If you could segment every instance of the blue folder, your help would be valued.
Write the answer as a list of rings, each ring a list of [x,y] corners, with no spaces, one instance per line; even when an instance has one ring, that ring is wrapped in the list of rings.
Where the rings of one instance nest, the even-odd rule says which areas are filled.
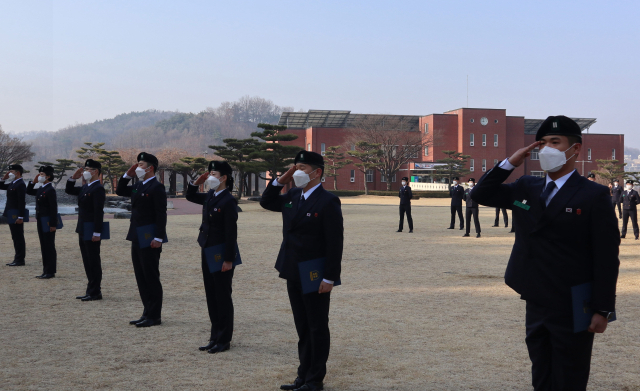
[[[19,214],[18,210],[16,209],[12,209],[7,211],[7,216],[8,224],[15,224],[15,221],[16,223],[18,217],[23,217],[23,222],[29,222],[29,210],[25,209],[22,214]]]
[[[306,294],[319,291],[320,285],[323,279],[326,258],[320,258],[298,263],[299,271],[303,294]],[[334,281],[334,286],[338,286],[342,283],[339,279],[338,281]]]
[[[573,319],[574,325],[574,333],[581,332],[587,330],[591,322],[594,312],[591,306],[593,286],[593,283],[589,282],[571,287],[572,293]],[[616,320],[615,313],[613,317],[609,322]]]
[[[205,257],[210,273],[221,271],[224,260],[225,262],[224,257],[226,245],[224,244],[220,244],[218,245],[204,248]],[[239,251],[237,244],[236,245],[236,256],[233,262],[234,267],[242,263]]]
[[[96,231],[94,230],[95,224],[92,222],[85,222],[83,225],[83,240],[88,241],[92,240],[93,234]],[[109,222],[103,222],[102,227],[102,231],[100,236],[101,240],[110,240],[110,229]]]
[[[151,241],[155,239],[155,234],[156,224],[151,224],[149,225],[141,226],[137,228],[137,233],[139,245],[141,249],[144,248],[150,247]],[[169,242],[166,234],[163,240],[163,243]]]
[[[44,216],[40,218],[40,219],[42,226],[43,233],[44,232],[50,232],[49,228],[51,228],[49,224],[50,220],[49,216]],[[60,229],[64,226],[62,222],[61,216],[58,212],[57,218],[58,220],[56,225],[56,229]]]

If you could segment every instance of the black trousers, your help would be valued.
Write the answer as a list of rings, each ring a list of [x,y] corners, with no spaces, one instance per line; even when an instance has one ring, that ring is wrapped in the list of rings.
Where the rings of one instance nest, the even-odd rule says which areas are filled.
[[[639,237],[639,230],[637,218],[637,210],[633,209],[631,210],[623,209],[623,224],[621,232],[621,236],[625,236],[627,231],[627,227],[629,218],[631,218],[635,238]]]
[[[163,294],[162,286],[160,282],[159,263],[162,248],[155,248],[148,247],[140,250],[138,241],[133,241],[131,250],[132,262],[141,300],[144,306],[143,316],[150,319],[156,320],[161,318],[161,314]]]
[[[411,230],[413,230],[413,222],[411,214],[411,204],[405,205],[400,204],[399,208],[400,216],[399,226],[399,230],[401,231],[403,230],[404,222],[404,215],[406,212],[409,228]]]
[[[526,342],[532,364],[532,382],[535,391],[582,391],[586,390],[590,369],[590,365],[594,334],[587,331],[573,333],[573,316],[570,310],[562,311],[549,309],[527,301],[526,308]]]
[[[211,323],[211,328],[210,341],[215,341],[219,343],[229,343],[232,339],[233,334],[234,312],[234,308],[232,298],[232,284],[235,268],[225,272],[220,271],[210,274],[204,254],[204,250],[202,250],[202,268],[204,285],[209,316]]]
[[[101,250],[101,241],[95,242],[83,240],[83,234],[79,234],[79,245],[84,267],[88,282],[85,295],[96,296],[101,294],[101,286],[102,274],[100,250]]]
[[[460,229],[464,228],[464,224],[462,210],[462,205],[456,206],[452,205],[451,208],[451,220],[450,227],[454,229],[455,223],[455,216],[457,212],[459,218],[460,224]]]
[[[315,292],[304,295],[299,281],[287,280],[287,289],[292,310],[296,329],[299,338],[298,345],[298,352],[300,364],[298,368],[297,375],[306,382],[322,382],[326,374],[326,363],[328,359],[330,347],[330,334],[328,324],[329,320],[330,292],[321,294]]]
[[[499,222],[500,210],[502,210],[503,218],[505,226],[506,227],[508,227],[509,220],[506,208],[496,208],[496,214],[494,226],[499,226]]]
[[[55,274],[57,269],[56,270],[57,258],[57,254],[55,246],[55,238],[56,232],[46,232],[46,233],[42,231],[42,225],[40,219],[38,219],[37,224],[37,228],[40,245],[43,264],[43,274]]]
[[[26,247],[24,235],[24,224],[9,224],[12,239],[15,251],[14,262],[19,263],[24,263],[26,254]]]
[[[466,211],[466,233],[469,234],[470,232],[470,228],[471,216],[473,216],[476,233],[480,233],[481,232],[478,214],[479,211],[478,208],[471,208],[467,207],[465,213]]]
[[[614,214],[615,212],[616,207],[617,205],[618,213],[618,218],[622,219],[621,203],[620,202],[612,201],[612,203],[614,207]]]

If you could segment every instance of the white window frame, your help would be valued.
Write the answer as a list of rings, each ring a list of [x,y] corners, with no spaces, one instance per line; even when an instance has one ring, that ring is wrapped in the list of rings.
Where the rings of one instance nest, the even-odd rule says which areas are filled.
[[[394,184],[397,180],[397,175],[395,172],[394,175],[392,177],[392,182],[394,182]]]
[[[429,156],[429,146],[425,146],[424,151],[424,156]]]
[[[430,124],[426,123],[424,125],[424,134],[428,134],[428,125]]]
[[[482,172],[486,172],[486,159],[482,159]]]
[[[535,148],[531,151],[530,160],[539,160],[539,156],[540,148]]]
[[[616,152],[615,148],[613,148],[612,151],[612,160],[613,160],[617,159],[615,158],[616,154],[615,152]]]
[[[470,146],[473,147],[474,145],[474,134],[472,133],[470,133]]]
[[[475,168],[474,166],[475,162],[474,164],[474,159],[470,159],[469,161],[470,167],[470,171],[473,172]]]
[[[351,145],[351,150],[354,151],[356,150],[356,145],[354,144]]]
[[[307,151],[311,151],[311,144],[309,143],[307,143]]]
[[[499,160],[498,159],[494,159],[494,166],[496,166],[498,164]]]
[[[375,182],[374,181],[375,177],[375,173],[373,169],[369,169],[371,170],[367,170],[365,174],[366,178],[366,182],[369,183]]]
[[[532,169],[531,174],[531,176],[543,178],[545,177],[544,172],[545,171],[533,171]]]
[[[591,161],[591,148],[588,148],[587,151],[587,160],[590,161]]]
[[[494,134],[494,147],[498,147],[498,134]]]
[[[486,134],[482,134],[482,146],[485,147],[486,145]]]
[[[380,175],[380,180],[382,183],[386,183],[386,178],[384,174],[384,173],[381,172]]]
[[[325,151],[326,145],[325,143],[321,143],[321,156],[325,156]]]
[[[350,182],[355,182],[355,170],[353,169],[351,170],[350,171]]]

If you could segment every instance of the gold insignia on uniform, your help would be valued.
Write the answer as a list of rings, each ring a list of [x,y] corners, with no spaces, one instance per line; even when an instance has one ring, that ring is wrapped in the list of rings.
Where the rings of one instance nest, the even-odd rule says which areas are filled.
[[[310,272],[310,280],[313,281],[317,280],[319,277],[319,272],[316,270]]]
[[[214,257],[215,262],[219,262],[223,259],[222,258],[221,254],[216,254]]]

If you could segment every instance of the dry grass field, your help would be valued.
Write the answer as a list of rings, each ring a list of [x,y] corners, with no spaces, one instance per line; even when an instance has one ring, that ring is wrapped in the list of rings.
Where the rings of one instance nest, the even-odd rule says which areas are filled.
[[[284,284],[273,267],[281,239],[281,217],[254,204],[243,204],[239,220],[239,245],[244,264],[237,268],[234,281],[235,332],[231,350],[214,356],[196,349],[207,340],[209,327],[196,238],[199,215],[169,216],[168,237],[161,257],[161,278],[164,288],[163,325],[141,330],[127,324],[142,312],[129,255],[130,243],[124,240],[129,221],[111,220],[112,240],[102,243],[104,301],[82,302],[73,298],[84,292],[86,282],[72,220],[57,235],[58,272],[54,280],[39,280],[41,265],[35,223],[27,224],[27,267],[5,267],[14,255],[8,226],[0,226],[0,390],[198,389],[219,390],[278,390],[279,385],[295,379],[297,340]],[[345,230],[342,285],[333,290],[331,314],[332,347],[325,390],[531,390],[528,356],[524,341],[524,303],[504,284],[503,275],[514,238],[505,228],[493,228],[494,209],[481,208],[482,238],[461,238],[463,231],[445,229],[449,224],[448,200],[420,200],[414,203],[414,233],[396,233],[398,217],[397,197],[360,197],[345,200],[343,207]],[[621,247],[621,270],[618,287],[618,319],[595,342],[590,390],[640,390],[640,241],[625,239]]]

